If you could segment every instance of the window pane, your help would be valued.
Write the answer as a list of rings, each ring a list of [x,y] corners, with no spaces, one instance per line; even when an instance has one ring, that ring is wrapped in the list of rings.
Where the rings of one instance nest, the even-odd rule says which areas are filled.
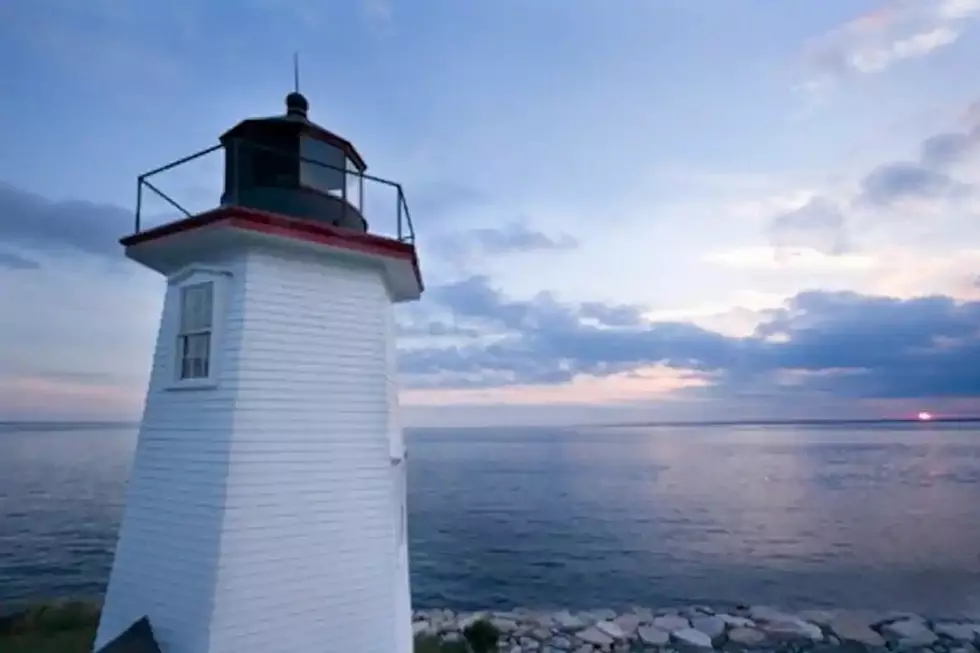
[[[201,333],[188,336],[188,357],[204,359],[208,357],[209,353],[210,337],[210,333]]]
[[[208,282],[184,287],[181,294],[181,332],[185,333],[202,330],[210,329],[212,325],[213,297],[213,283]]]
[[[313,137],[302,137],[300,141],[300,154],[303,159],[300,168],[300,180],[302,185],[324,193],[340,195],[344,183],[346,159],[343,151],[327,143]]]
[[[210,366],[210,332],[204,332],[180,337],[180,379],[186,379],[205,378],[209,376]]]
[[[196,321],[197,303],[197,294],[193,291],[196,289],[192,287],[187,287],[182,290],[181,315],[181,332],[192,331]]]

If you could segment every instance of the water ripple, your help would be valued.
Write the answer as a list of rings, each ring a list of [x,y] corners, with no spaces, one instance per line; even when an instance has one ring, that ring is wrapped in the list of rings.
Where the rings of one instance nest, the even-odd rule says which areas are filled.
[[[980,435],[974,430],[931,427],[883,429],[731,428],[726,429],[510,430],[417,431],[409,433],[410,538],[414,597],[418,606],[507,607],[522,605],[585,607],[750,601],[784,604],[955,612],[980,601]],[[101,594],[108,574],[134,440],[133,429],[101,428],[15,429],[0,424],[0,604],[44,596]]]

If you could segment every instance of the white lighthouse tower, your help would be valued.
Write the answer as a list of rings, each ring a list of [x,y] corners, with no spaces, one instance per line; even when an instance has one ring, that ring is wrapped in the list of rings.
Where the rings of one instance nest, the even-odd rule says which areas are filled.
[[[339,651],[346,653],[411,653],[412,637],[406,530],[405,453],[398,413],[393,303],[417,300],[423,289],[407,207],[399,185],[364,175],[365,163],[351,143],[307,120],[308,101],[297,92],[288,95],[286,115],[243,121],[221,137],[220,144],[195,156],[221,148],[225,156],[225,187],[219,207],[151,229],[141,231],[138,208],[136,232],[121,241],[128,257],[166,276],[167,286],[147,396],[117,547],[94,650],[125,649],[124,640],[153,637],[162,653],[247,653]],[[397,219],[397,236],[372,234],[362,214],[364,181],[391,187],[391,220]],[[160,192],[146,177],[138,185]]]

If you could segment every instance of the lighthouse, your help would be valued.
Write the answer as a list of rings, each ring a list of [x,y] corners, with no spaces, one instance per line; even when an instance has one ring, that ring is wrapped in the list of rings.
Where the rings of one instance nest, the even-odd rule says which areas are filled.
[[[179,219],[146,229],[137,210],[135,232],[121,240],[127,257],[165,277],[166,289],[149,382],[115,555],[94,650],[129,650],[123,643],[140,639],[166,653],[246,653],[339,651],[350,653],[411,653],[412,635],[406,528],[405,449],[399,417],[393,304],[420,299],[423,287],[408,209],[400,185],[367,175],[365,162],[350,142],[310,121],[306,97],[290,92],[284,115],[244,120],[222,135],[218,145],[140,177],[140,193],[157,192],[182,213]],[[150,176],[215,150],[224,155],[224,190],[212,209],[191,214],[159,189]],[[365,183],[390,190],[390,211],[364,215]],[[368,224],[394,221],[394,234],[385,235]]]

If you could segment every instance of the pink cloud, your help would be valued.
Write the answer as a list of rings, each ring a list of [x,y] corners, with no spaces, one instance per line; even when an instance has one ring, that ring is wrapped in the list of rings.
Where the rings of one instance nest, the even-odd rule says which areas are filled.
[[[145,389],[36,377],[0,378],[0,414],[7,418],[28,420],[39,419],[105,420],[132,419],[138,416]]]

